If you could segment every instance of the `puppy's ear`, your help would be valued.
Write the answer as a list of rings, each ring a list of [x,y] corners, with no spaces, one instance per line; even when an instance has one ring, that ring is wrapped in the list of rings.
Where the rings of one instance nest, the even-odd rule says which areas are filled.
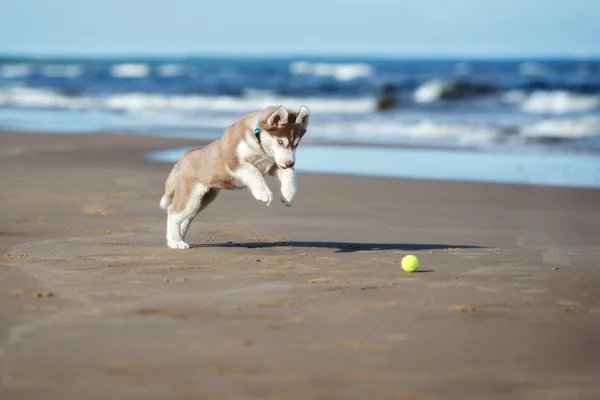
[[[265,129],[270,130],[283,127],[288,124],[288,112],[286,108],[281,106],[269,116],[265,124]]]
[[[310,111],[306,106],[302,105],[299,110],[296,120],[296,124],[300,126],[302,130],[306,130],[308,126],[310,114]]]

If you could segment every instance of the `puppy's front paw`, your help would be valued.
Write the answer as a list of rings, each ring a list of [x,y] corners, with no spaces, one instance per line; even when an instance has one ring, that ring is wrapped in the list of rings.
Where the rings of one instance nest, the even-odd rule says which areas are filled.
[[[281,200],[284,205],[288,207],[290,207],[293,203],[295,199],[296,192],[295,187],[286,185],[281,187]]]
[[[292,206],[294,198],[290,199],[286,198],[283,194],[281,197],[281,202],[287,207],[288,207]]]
[[[255,198],[256,199],[260,201],[265,203],[269,207],[272,201],[273,195],[271,191],[267,189],[268,190],[263,190],[254,192],[252,193]]]
[[[182,241],[169,241],[167,244],[169,248],[174,249],[189,249],[189,245],[186,243]]]

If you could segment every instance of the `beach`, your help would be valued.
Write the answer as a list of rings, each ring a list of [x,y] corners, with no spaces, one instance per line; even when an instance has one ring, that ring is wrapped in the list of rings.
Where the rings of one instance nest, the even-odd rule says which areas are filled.
[[[171,165],[147,160],[148,152],[205,144],[199,140],[117,134],[49,134],[4,132],[0,134],[0,176],[2,208],[0,215],[0,398],[5,399],[465,399],[597,399],[600,395],[600,191],[596,189],[386,178],[300,173],[297,202],[289,209],[277,201],[269,207],[253,199],[247,190],[224,193],[195,219],[188,237],[192,250],[171,250],[164,245],[166,214],[157,206]],[[420,257],[420,271],[412,274],[402,271],[399,262],[408,253]],[[276,181],[267,181],[278,196]]]

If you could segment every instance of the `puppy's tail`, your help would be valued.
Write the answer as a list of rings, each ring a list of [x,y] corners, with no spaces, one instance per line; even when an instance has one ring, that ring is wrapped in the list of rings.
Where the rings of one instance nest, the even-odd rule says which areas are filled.
[[[173,198],[174,192],[172,193],[168,193],[170,194],[165,193],[162,197],[159,205],[161,209],[166,210],[171,205]]]
[[[166,180],[164,188],[164,192],[159,205],[161,209],[166,210],[172,203],[175,192],[175,187],[174,182],[176,174],[177,174],[178,166],[177,164],[174,169],[170,173]]]

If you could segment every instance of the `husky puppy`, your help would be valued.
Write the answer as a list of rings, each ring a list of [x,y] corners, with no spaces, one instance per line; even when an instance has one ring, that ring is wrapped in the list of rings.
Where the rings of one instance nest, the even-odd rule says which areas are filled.
[[[235,189],[248,188],[254,198],[270,206],[273,196],[263,177],[268,173],[278,178],[281,185],[281,201],[288,207],[292,205],[296,195],[295,150],[307,130],[310,114],[309,109],[304,105],[296,112],[283,106],[272,107],[245,115],[234,124],[226,128],[222,136],[205,147],[187,151],[174,165],[165,182],[163,195],[160,201],[160,207],[167,211],[166,239],[168,247],[175,249],[185,249],[190,247],[185,241],[185,237],[191,223],[198,213],[214,201],[221,189]]]

